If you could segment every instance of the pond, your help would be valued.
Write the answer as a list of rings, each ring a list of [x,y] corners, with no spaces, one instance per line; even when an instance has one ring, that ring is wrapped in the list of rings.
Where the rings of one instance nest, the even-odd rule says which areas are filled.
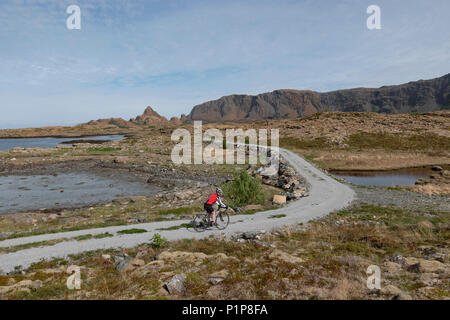
[[[38,147],[43,148],[53,148],[59,144],[67,143],[67,142],[79,140],[103,141],[122,140],[126,137],[122,135],[107,135],[105,136],[99,136],[76,138],[72,137],[66,138],[54,138],[50,137],[38,138],[0,138],[0,150],[7,150],[11,149],[15,147],[32,148]]]
[[[405,186],[414,185],[417,180],[421,178],[427,178],[434,172],[429,168],[423,168],[410,168],[385,171],[332,171],[330,172],[333,176],[344,179],[353,184],[368,186]]]
[[[161,190],[160,188],[132,178],[124,179],[115,178],[88,172],[69,172],[65,173],[38,175],[18,175],[0,176],[0,214],[22,212],[30,210],[72,208],[110,202],[116,197],[138,195],[150,196]]]

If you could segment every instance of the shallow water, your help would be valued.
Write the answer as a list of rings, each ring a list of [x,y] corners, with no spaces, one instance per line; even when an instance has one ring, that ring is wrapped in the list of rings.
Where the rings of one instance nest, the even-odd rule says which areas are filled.
[[[409,168],[407,169],[403,169],[387,171],[335,171],[331,172],[335,177],[343,178],[351,183],[358,185],[371,186],[405,186],[414,185],[418,179],[428,177],[434,172],[429,168]]]
[[[126,137],[122,135],[108,135],[106,136],[100,136],[77,138],[70,137],[68,138],[0,138],[0,150],[8,150],[16,147],[33,148],[37,147],[44,148],[53,148],[59,144],[64,142],[76,140],[80,139],[87,140],[103,140],[107,141],[114,140],[121,140]]]
[[[132,179],[126,180],[122,179],[118,180],[86,172],[73,172],[53,175],[5,176],[0,176],[0,214],[21,212],[45,208],[50,209],[79,207],[109,202],[118,196],[145,195],[150,196],[161,190],[157,187]]]

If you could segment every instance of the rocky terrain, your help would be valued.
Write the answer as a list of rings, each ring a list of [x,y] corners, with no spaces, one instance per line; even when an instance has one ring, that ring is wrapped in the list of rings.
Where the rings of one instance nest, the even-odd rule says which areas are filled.
[[[280,128],[281,145],[297,152],[323,169],[388,169],[415,166],[436,166],[431,177],[421,180],[414,186],[402,188],[371,188],[354,186],[358,199],[349,208],[335,212],[319,220],[286,228],[244,233],[204,240],[167,241],[155,235],[147,244],[130,249],[93,251],[38,263],[0,276],[0,299],[233,299],[449,299],[449,231],[448,172],[444,169],[449,163],[450,113],[442,111],[422,114],[398,115],[351,112],[328,112],[316,113],[304,118],[267,120],[251,123],[204,124],[204,128]],[[32,129],[1,132],[4,137],[9,135],[28,136],[52,133],[75,137],[82,133],[127,133],[128,139],[97,144],[77,142],[53,148],[17,148],[0,152],[0,175],[50,173],[54,167],[63,170],[92,170],[96,172],[114,172],[160,186],[164,190],[150,197],[119,197],[111,202],[83,208],[66,208],[62,210],[38,210],[0,216],[0,235],[2,239],[115,226],[128,226],[132,232],[140,232],[139,223],[185,219],[202,210],[204,195],[213,191],[215,185],[231,181],[235,173],[245,170],[260,181],[268,200],[263,204],[249,204],[237,209],[239,214],[254,215],[308,194],[308,183],[283,162],[275,175],[269,175],[270,168],[255,166],[201,165],[173,165],[170,160],[172,123],[161,119],[149,108],[143,115],[129,121],[114,119],[99,120],[74,127],[38,130]],[[106,233],[87,234],[73,239],[63,239],[0,248],[0,254],[53,245],[62,241],[82,241],[114,236]],[[369,290],[366,286],[366,268],[373,264],[380,266],[382,273],[382,290]],[[65,283],[74,265],[82,268],[82,290],[68,290]],[[273,215],[269,220],[282,219],[283,215]],[[193,130],[188,122],[183,127]]]
[[[169,242],[155,234],[147,243],[132,249],[94,251],[61,259],[38,262],[26,269],[20,267],[6,275],[0,276],[0,298],[5,299],[391,299],[398,300],[421,299],[450,299],[449,287],[450,259],[448,230],[449,212],[431,211],[422,206],[413,210],[379,204],[368,205],[358,201],[350,208],[336,212],[322,219],[286,228],[248,232],[227,237],[219,236],[203,240],[185,240]],[[381,290],[366,288],[368,265],[378,265],[381,270]],[[81,271],[81,285],[79,290],[69,290],[66,285],[67,278],[77,266]]]
[[[143,114],[134,118],[130,119],[131,124],[132,123],[144,125],[159,125],[157,126],[166,125],[180,125],[182,124],[181,120],[176,117],[172,117],[169,121],[165,117],[161,116],[149,106],[145,110]]]
[[[428,80],[421,80],[393,86],[385,86],[378,88],[358,88],[321,93],[307,90],[279,90],[254,96],[244,95],[234,95],[226,96],[214,101],[209,101],[194,107],[186,119],[190,120],[219,121],[252,121],[265,119],[286,118],[294,118],[308,116],[314,113],[323,111],[368,112],[373,112],[393,114],[403,113],[426,112],[449,109],[450,103],[450,73],[439,78]]]
[[[123,134],[130,136],[138,135],[151,129],[155,128],[160,129],[168,128],[182,125],[181,119],[173,116],[170,120],[160,115],[149,106],[144,110],[143,114],[129,120],[128,121],[121,118],[110,118],[94,120],[84,123],[69,127],[59,126],[53,126],[38,128],[10,129],[0,130],[0,138],[21,138],[44,137],[80,137],[106,135]]]
[[[428,178],[420,179],[415,182],[415,185],[410,187],[411,190],[429,194],[435,194],[450,195],[450,171],[446,170],[439,166],[435,166],[432,168],[435,172]]]

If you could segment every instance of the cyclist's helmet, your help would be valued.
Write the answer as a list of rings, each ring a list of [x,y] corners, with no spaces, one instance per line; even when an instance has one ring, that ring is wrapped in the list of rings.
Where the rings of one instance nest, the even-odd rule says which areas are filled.
[[[216,194],[221,195],[223,194],[223,192],[221,188],[217,187],[216,190]]]

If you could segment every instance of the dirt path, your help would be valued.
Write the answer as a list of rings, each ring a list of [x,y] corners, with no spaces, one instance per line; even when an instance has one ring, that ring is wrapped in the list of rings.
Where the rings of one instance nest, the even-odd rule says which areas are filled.
[[[0,271],[9,272],[19,265],[26,268],[32,263],[40,260],[59,257],[63,258],[70,254],[77,254],[85,251],[114,248],[129,248],[150,241],[154,233],[158,233],[169,240],[174,240],[186,238],[205,238],[211,235],[216,235],[222,232],[216,229],[208,230],[199,234],[192,229],[183,228],[171,231],[157,230],[190,222],[188,220],[172,221],[156,222],[124,226],[119,226],[42,235],[0,241],[0,247],[7,247],[36,242],[65,238],[72,238],[77,236],[89,234],[93,235],[108,232],[115,236],[106,238],[81,241],[67,241],[58,243],[54,245],[27,249],[11,253],[0,255]],[[268,230],[277,227],[299,223],[324,216],[333,211],[346,207],[355,198],[355,193],[349,186],[342,184],[315,167],[304,159],[291,151],[280,149],[281,156],[290,163],[297,172],[304,177],[310,186],[309,196],[293,202],[282,208],[263,212],[252,215],[235,215],[230,218],[230,225],[222,233],[230,234],[249,231]],[[136,234],[120,235],[116,234],[117,231],[132,228],[146,229],[148,232]],[[284,214],[285,217],[271,219],[270,216]]]

